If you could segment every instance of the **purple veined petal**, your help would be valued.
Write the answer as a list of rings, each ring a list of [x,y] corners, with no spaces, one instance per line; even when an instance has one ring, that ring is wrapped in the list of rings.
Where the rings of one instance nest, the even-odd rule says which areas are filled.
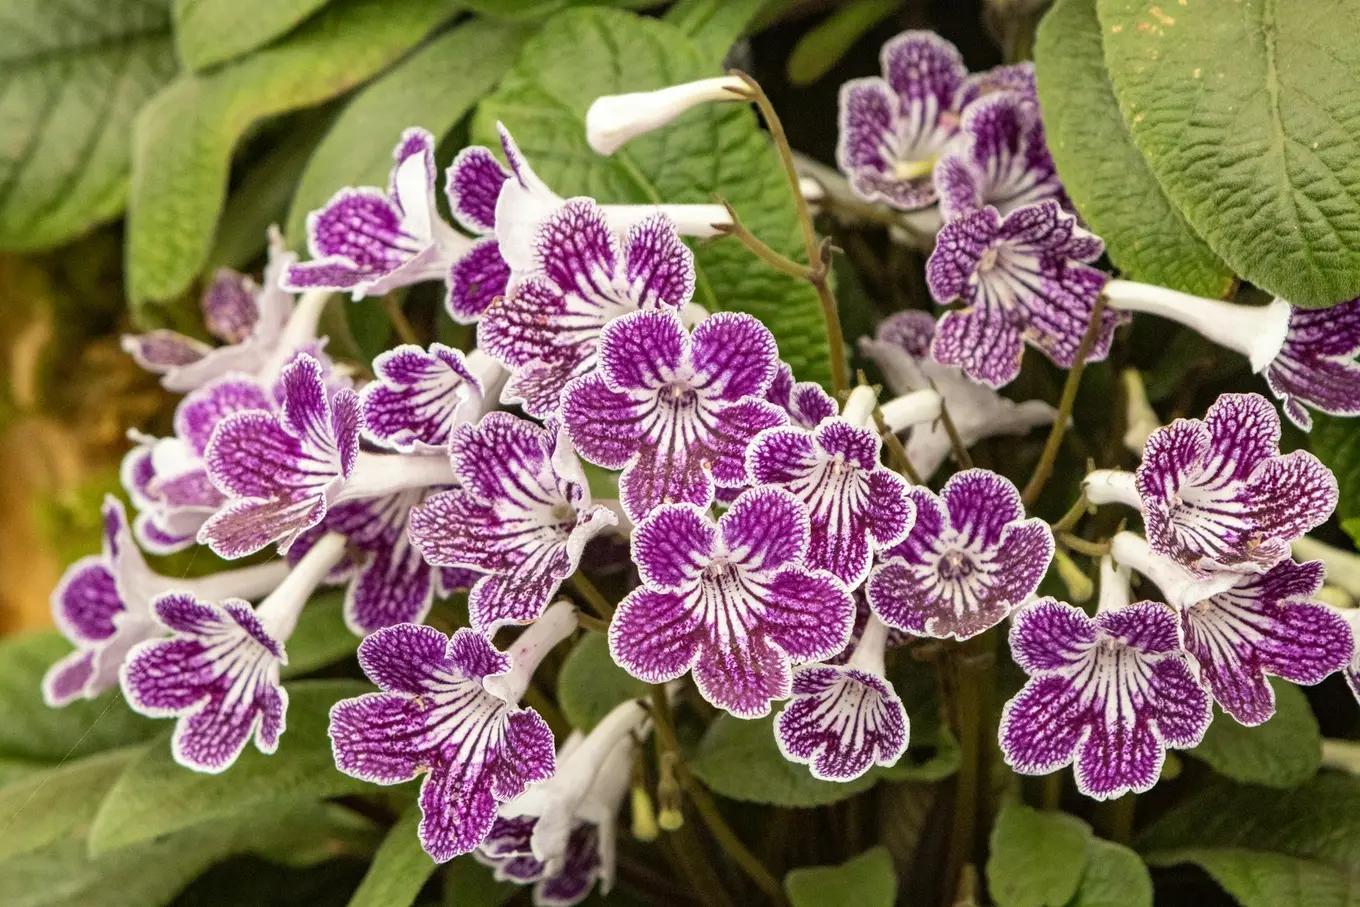
[[[787,566],[801,564],[806,556],[811,534],[807,506],[792,494],[775,486],[767,486],[747,490],[735,500],[719,521],[718,527],[723,546],[732,555],[753,571],[771,572]],[[641,568],[644,558],[635,555],[635,559]]]
[[[364,387],[361,394],[365,438],[401,452],[422,452],[446,447],[458,420],[472,418],[474,409],[479,406],[483,392],[482,382],[469,370],[461,351],[436,343],[426,351],[415,345],[405,344],[384,352],[374,360],[373,367],[377,380]]]
[[[471,626],[479,632],[489,634],[505,624],[525,624],[536,620],[544,611],[563,580],[574,570],[563,544],[544,547],[520,564],[508,570],[484,576],[472,587],[467,601]]]
[[[788,656],[764,637],[752,635],[739,646],[732,641],[703,646],[693,668],[693,676],[698,690],[706,701],[740,718],[755,719],[769,714],[772,702],[788,698],[791,689],[792,677]]]
[[[472,233],[487,234],[494,230],[496,203],[502,187],[509,175],[489,149],[482,146],[471,146],[461,150],[445,172],[445,189],[451,211],[459,224]]]
[[[425,765],[424,760],[431,744],[424,720],[427,711],[417,699],[395,693],[379,692],[337,702],[330,711],[330,734],[336,766],[342,772],[378,784],[396,784],[411,780]]]
[[[630,227],[623,244],[624,272],[630,296],[640,309],[661,308],[680,310],[691,300],[696,280],[693,254],[680,239],[673,223],[667,215],[658,213],[642,220]]]
[[[680,372],[690,358],[691,341],[678,315],[668,310],[649,310],[626,315],[607,324],[601,331],[599,350],[599,372],[611,391],[655,391],[682,378]]]
[[[214,430],[225,417],[234,413],[253,411],[272,412],[273,407],[265,389],[253,380],[237,376],[225,376],[202,386],[188,393],[176,408],[174,419],[175,435],[188,444],[189,448],[200,457],[204,455]]]
[[[522,795],[529,784],[545,781],[554,775],[556,766],[555,743],[551,730],[538,713],[530,709],[513,711],[507,718],[502,749],[493,776],[493,791],[499,800],[506,801]]]
[[[122,335],[122,347],[143,370],[159,374],[164,374],[176,368],[198,361],[212,350],[211,346],[173,331],[161,329],[138,335]]]
[[[420,624],[429,612],[437,585],[435,571],[409,541],[407,529],[411,509],[423,500],[425,491],[417,489],[381,498],[348,502],[331,509],[326,520],[328,529],[345,534],[349,545],[363,552],[348,581],[344,604],[344,616],[347,627],[358,636],[365,636],[385,627],[408,623]]]
[[[720,532],[699,507],[687,504],[667,504],[659,507],[635,528],[632,538],[632,556],[644,583],[650,588],[668,592],[678,591],[697,581],[714,554]],[[753,535],[771,525],[776,533],[780,525],[772,507],[762,509],[757,505],[746,524]],[[804,547],[806,543],[806,519],[804,513],[802,530]],[[737,534],[738,527],[733,523],[733,534]]]
[[[1311,430],[1312,419],[1304,405],[1334,416],[1350,416],[1360,414],[1360,367],[1354,360],[1360,349],[1360,298],[1321,310],[1292,308],[1288,331],[1283,347],[1265,369],[1264,376],[1272,392],[1283,401],[1285,412],[1293,422],[1305,431]]]
[[[250,277],[223,267],[216,272],[201,300],[201,305],[207,330],[225,343],[232,344],[240,343],[250,335],[259,319],[259,310],[255,300],[258,288]]]
[[[775,427],[763,432],[753,441],[746,458],[749,481],[756,485],[767,484],[785,484],[801,480],[816,468],[818,452],[811,433],[792,427]]]
[[[607,469],[619,470],[625,467],[634,456],[644,436],[644,424],[650,401],[646,395],[610,390],[600,370],[570,381],[562,392],[561,415],[573,445],[583,458]]]
[[[77,648],[51,666],[45,674],[42,683],[42,691],[45,704],[50,708],[59,708],[87,695],[87,691],[95,675],[94,660],[96,654],[90,649]]]
[[[553,438],[549,432],[535,424],[506,413],[488,413],[478,424],[459,426],[450,444],[450,455],[462,486],[483,501],[515,500],[536,497],[533,489],[553,487],[551,456]]]
[[[1038,109],[1032,102],[1014,92],[999,92],[977,99],[963,112],[958,138],[941,159],[934,172],[942,214],[947,222],[988,205],[994,206],[1005,214],[1032,203],[1053,200],[1066,207],[1067,200],[1047,148]]]
[[[446,309],[455,322],[467,324],[476,322],[493,302],[507,293],[511,272],[501,255],[498,241],[491,236],[476,241],[453,265],[448,278],[449,288],[446,300]]]
[[[1083,708],[1076,692],[1067,678],[1049,673],[1032,679],[1020,693],[1007,702],[1003,710],[999,734],[1000,745],[1007,764],[1021,774],[1032,775],[1048,774],[1070,764],[1075,750],[1084,732]]]
[[[395,270],[420,252],[424,245],[420,238],[409,235],[403,228],[401,211],[382,191],[372,188],[351,188],[338,191],[323,208],[308,215],[307,222],[309,251],[313,261],[292,265],[287,271],[286,286],[290,289],[320,288],[346,291]]]
[[[795,668],[792,687],[792,700],[776,719],[775,736],[781,751],[789,760],[809,765],[814,778],[833,781],[850,781],[864,774],[874,765],[893,766],[907,749],[909,721],[904,707],[889,683],[876,675],[858,670],[815,665]]]
[[[839,415],[839,408],[833,398],[814,382],[794,382],[791,367],[780,361],[774,378],[764,398],[784,410],[789,415],[791,424],[799,428],[813,429],[824,420]]]
[[[1014,92],[1033,103],[1038,103],[1035,69],[1033,61],[1025,61],[1021,63],[997,66],[986,71],[970,75],[961,87],[957,106],[962,109],[979,97],[1001,91]]]
[[[901,33],[884,44],[880,53],[880,64],[885,79],[901,101],[902,115],[910,120],[912,115],[919,115],[913,106],[930,102],[937,112],[949,111],[967,74],[966,64],[955,46],[934,32],[915,30]]]
[[[1060,671],[1078,664],[1083,654],[1096,642],[1095,625],[1082,613],[1050,598],[1043,598],[1015,613],[1009,636],[1012,657],[1019,666],[1028,673],[1033,674],[1049,671]]]
[[[992,388],[1001,388],[1019,375],[1024,346],[1022,330],[1007,317],[985,308],[946,312],[940,321],[932,348],[932,355],[943,364],[957,366],[972,378]]]
[[[509,660],[486,641],[473,634],[451,639],[433,627],[411,624],[403,624],[382,629],[365,638],[358,650],[359,662],[366,675],[384,691],[419,696],[429,693],[443,671],[455,669],[473,680],[504,673],[510,669]]]
[[[768,329],[755,318],[744,313],[719,312],[706,318],[695,327],[692,339],[692,361],[696,382],[706,396],[727,402],[734,402],[746,396],[764,397],[779,367],[778,351],[774,338]]]
[[[681,594],[655,591],[644,586],[631,592],[621,601],[610,625],[608,634],[611,657],[630,674],[649,683],[662,683],[677,679],[691,670],[700,654],[702,627],[701,617],[692,611]]]
[[[1250,726],[1265,722],[1275,711],[1275,698],[1266,675],[1278,676],[1299,684],[1312,685],[1349,665],[1355,647],[1346,621],[1323,605],[1303,600],[1320,590],[1324,571],[1320,562],[1298,564],[1286,559],[1263,575],[1247,575],[1233,588],[1180,610],[1186,651],[1196,660],[1201,679],[1225,711],[1241,723]]]
[[[588,299],[607,299],[618,294],[622,287],[616,288],[611,285],[621,270],[623,251],[618,238],[610,231],[602,211],[590,198],[574,198],[567,201],[552,215],[539,224],[536,239],[536,264],[550,283],[566,292],[574,291]]]
[[[768,637],[794,662],[820,661],[832,657],[844,649],[850,639],[856,612],[855,603],[845,584],[827,571],[786,566],[771,578],[760,600]]]
[[[115,617],[125,611],[114,577],[106,565],[106,557],[99,555],[92,555],[80,559],[67,568],[51,596],[51,609],[54,621],[63,634],[74,643],[93,643],[108,639],[115,631]]]
[[[597,825],[591,822],[581,822],[573,829],[561,869],[555,874],[544,878],[536,883],[533,897],[535,904],[545,907],[572,907],[585,899],[602,875],[603,863],[601,856],[600,831]]]

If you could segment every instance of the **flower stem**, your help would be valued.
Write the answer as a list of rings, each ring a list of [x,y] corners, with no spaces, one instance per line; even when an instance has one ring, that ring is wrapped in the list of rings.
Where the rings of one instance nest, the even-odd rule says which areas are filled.
[[[989,692],[986,688],[988,662],[993,658],[994,636],[989,631],[952,648],[947,657],[953,703],[954,733],[960,746],[960,767],[956,776],[953,824],[945,878],[946,904],[952,904],[952,891],[970,863],[974,862],[977,843],[978,820],[983,809],[984,779],[982,771],[986,761],[983,754],[985,717]]]
[[[721,235],[734,237],[759,258],[780,272],[797,279],[812,280],[813,269],[781,254],[770,247],[757,237],[744,225],[735,211],[725,199],[717,198],[729,213],[732,223],[721,225],[720,230]]]
[[[829,239],[819,241],[809,205],[801,189],[800,178],[792,149],[779,117],[766,93],[755,79],[735,68],[729,73],[746,83],[748,99],[755,104],[762,115],[781,160],[795,205],[809,268],[806,278],[817,292],[823,311],[829,348],[833,396],[839,398],[849,390],[849,373],[845,350],[845,343],[836,302],[829,285],[831,247]]]
[[[1091,542],[1068,533],[1056,537],[1056,541],[1061,545],[1069,549],[1091,557],[1101,557],[1110,553],[1111,547],[1110,542]]]
[[[704,824],[727,856],[763,891],[775,902],[782,905],[787,904],[782,887],[778,880],[747,847],[725,821],[709,793],[691,772],[681,756],[678,740],[671,718],[670,706],[663,686],[653,685],[650,694],[650,708],[655,728],[659,749],[673,754],[680,781]]]
[[[407,344],[422,345],[420,338],[412,325],[403,312],[400,301],[396,294],[390,293],[382,297],[382,304],[391,323],[394,331],[400,341]]]
[[[971,469],[973,465],[971,457],[950,415],[948,407],[942,400],[941,405],[940,421],[950,441],[953,452],[960,469]]]
[[[1055,537],[1071,531],[1083,516],[1092,508],[1083,487],[1077,500],[1063,517],[1051,525],[1051,531]]]
[[[585,574],[579,570],[571,576],[570,581],[573,589],[583,598],[599,619],[607,623],[612,619],[614,612],[614,607]]]
[[[1041,798],[1041,807],[1047,811],[1056,811],[1060,809],[1063,790],[1063,777],[1062,770],[1058,769],[1042,777]]]
[[[898,471],[906,477],[914,485],[924,485],[921,478],[912,465],[902,442],[886,423],[880,407],[876,406],[873,412],[873,416],[876,426],[894,464]]]
[[[1093,818],[1093,824],[1102,837],[1126,846],[1132,843],[1134,829],[1137,795],[1131,792],[1116,799],[1102,802],[1097,805]]]
[[[1062,391],[1057,414],[1036,467],[1022,494],[1022,501],[1027,508],[1033,506],[1051,476],[1055,466],[1058,453],[1067,429],[1088,357],[1099,335],[1106,304],[1106,298],[1101,294],[1094,304],[1088,325],[1076,352],[1074,365],[1069,371]]]

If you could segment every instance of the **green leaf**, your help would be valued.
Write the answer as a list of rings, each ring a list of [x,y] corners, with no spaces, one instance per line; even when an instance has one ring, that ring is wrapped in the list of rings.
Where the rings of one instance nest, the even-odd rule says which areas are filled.
[[[1226,847],[1279,852],[1286,855],[1323,862],[1343,872],[1360,874],[1360,777],[1325,772],[1298,788],[1283,790],[1235,784],[1221,780],[1207,784],[1169,810],[1140,835],[1136,847],[1151,862],[1159,852],[1201,847]]]
[[[735,42],[743,36],[753,21],[773,0],[679,0],[666,11],[665,20],[685,33],[703,53],[705,58],[720,65]]]
[[[629,699],[643,697],[648,694],[648,685],[628,674],[614,662],[610,656],[606,637],[599,633],[585,633],[564,661],[557,680],[557,699],[565,717],[574,729],[588,731],[615,706]]]
[[[417,832],[421,816],[420,809],[414,804],[389,831],[378,850],[360,886],[349,902],[349,907],[408,907],[413,904],[425,882],[435,871],[435,863],[422,848]]]
[[[1340,491],[1337,514],[1343,521],[1360,517],[1360,432],[1356,432],[1353,420],[1314,412],[1314,426],[1308,437],[1308,448],[1335,474]]]
[[[332,854],[337,851],[333,808],[318,804],[268,805],[261,809],[146,842],[99,857],[90,857],[82,840],[69,838],[0,864],[0,902],[7,907],[159,907],[170,902],[181,889],[211,865],[233,854],[254,853],[273,860],[282,851],[295,851],[301,843],[318,852],[328,846]]]
[[[501,23],[474,20],[442,34],[357,93],[321,141],[296,188],[285,231],[292,244],[300,247],[305,241],[305,219],[309,212],[322,206],[338,190],[347,186],[385,186],[392,163],[392,150],[405,127],[420,126],[441,138],[495,85],[514,60],[526,34],[523,29]]]
[[[345,625],[343,618],[344,591],[333,591],[320,594],[303,609],[297,627],[287,643],[288,664],[280,672],[284,679],[300,676],[330,665],[354,654],[360,641]]]
[[[373,687],[358,681],[302,681],[287,686],[290,699],[286,730],[274,755],[263,755],[250,744],[229,771],[216,776],[188,771],[172,759],[168,734],[151,745],[117,781],[102,804],[91,829],[89,847],[95,855],[141,842],[203,822],[252,809],[261,805],[307,801],[373,790],[372,785],[340,773],[334,766],[330,742],[327,733],[330,707],[338,700],[371,691]]]
[[[94,700],[80,700],[60,709],[49,709],[42,700],[41,680],[48,667],[71,651],[71,645],[53,630],[0,639],[0,759],[17,767],[45,768],[110,749],[141,742],[157,735],[164,727],[129,710],[116,689]]]
[[[1241,782],[1281,788],[1296,787],[1316,775],[1321,763],[1321,734],[1306,697],[1298,687],[1276,678],[1270,678],[1276,696],[1277,712],[1266,724],[1255,727],[1245,727],[1216,708],[1218,713],[1200,745],[1189,752],[1223,775]]]
[[[133,139],[134,150],[126,256],[127,284],[135,315],[144,323],[152,321],[143,309],[147,302],[173,299],[187,288],[207,260],[225,193],[233,149],[249,128],[263,118],[320,103],[349,89],[389,65],[449,15],[452,0],[340,0],[285,40],[207,74],[183,76],[160,93],[138,116]]]
[[[882,846],[871,849],[837,866],[808,867],[792,870],[785,877],[784,886],[793,907],[891,907],[895,901],[898,887],[896,874],[888,851]]]
[[[1126,277],[1213,298],[1227,296],[1234,275],[1204,242],[1166,196],[1126,129],[1105,65],[1095,0],[1059,0],[1041,21],[1035,45],[1036,70],[1047,140],[1063,183],[1083,217],[1105,241],[1110,258]]]
[[[188,68],[198,71],[235,58],[286,34],[332,0],[174,0],[173,6],[176,48],[180,59]]]
[[[1087,846],[1092,837],[1089,826],[1069,815],[1055,812],[1043,812],[1012,802],[1002,808],[991,836],[990,853],[986,868],[989,887],[997,907],[1064,907],[1077,893],[1087,861]]]
[[[5,86],[0,118],[4,125],[0,148],[0,249],[35,249],[59,244],[121,213],[126,203],[130,154],[127,137],[136,113],[177,71],[170,38],[168,0],[110,3],[99,0],[9,0],[0,11],[0,80]]]
[[[1075,897],[1065,907],[1153,907],[1153,885],[1149,871],[1137,854],[1125,846],[1092,837],[1087,843],[1086,865]]]
[[[1187,862],[1198,864],[1243,907],[1349,907],[1360,902],[1360,878],[1317,863],[1279,855],[1239,849],[1213,849],[1201,848],[1172,852],[1158,859],[1159,866]]]
[[[496,91],[480,104],[474,120],[473,137],[485,144],[495,143],[495,121],[504,122],[537,172],[561,196],[588,195],[607,203],[711,202],[714,192],[730,200],[746,225],[775,251],[804,260],[795,211],[776,152],[749,109],[737,104],[706,104],[654,133],[635,139],[610,157],[599,156],[586,145],[584,115],[590,104],[600,95],[651,89],[715,74],[711,61],[673,25],[616,11],[586,8],[556,15],[525,46],[518,62]],[[710,310],[746,311],[760,319],[773,333],[784,358],[802,380],[826,381],[829,377],[829,354],[819,301],[810,286],[764,267],[734,240],[699,243],[695,253],[698,276],[694,300]]]
[[[786,65],[788,80],[795,85],[807,85],[817,81],[835,66],[851,49],[858,40],[900,7],[898,0],[853,0],[839,8],[824,20],[804,33],[789,55]]]
[[[96,754],[51,768],[35,771],[12,783],[0,788],[0,862],[42,847],[89,823],[107,792],[126,766],[140,751],[140,747],[127,747]]]
[[[469,854],[452,860],[443,871],[443,904],[447,907],[498,907],[523,889],[519,886],[506,882],[497,882],[491,869],[477,862],[473,855]]]
[[[1360,0],[1248,0],[1150,5],[1144,0],[1097,0],[1106,60],[1126,126],[1166,193],[1200,236],[1238,275],[1302,307],[1328,306],[1360,295],[1360,167],[1355,166],[1360,131],[1360,44],[1347,24],[1360,20]]]

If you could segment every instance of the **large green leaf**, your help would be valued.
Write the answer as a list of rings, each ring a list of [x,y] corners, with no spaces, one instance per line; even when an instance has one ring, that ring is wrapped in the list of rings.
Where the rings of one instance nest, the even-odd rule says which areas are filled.
[[[320,594],[304,608],[296,628],[287,643],[288,664],[281,671],[284,678],[300,676],[335,663],[354,654],[360,641],[344,624],[343,615],[344,592],[333,591]]]
[[[1240,782],[1283,788],[1298,786],[1316,775],[1321,762],[1321,734],[1305,695],[1292,684],[1271,677],[1271,684],[1276,696],[1277,712],[1268,722],[1256,727],[1245,727],[1219,710],[1203,741],[1190,754],[1204,761],[1221,774]]]
[[[343,774],[334,767],[330,742],[327,733],[330,707],[339,700],[372,690],[369,685],[355,681],[307,681],[290,684],[287,728],[274,755],[264,755],[249,745],[229,771],[216,775],[191,772],[172,759],[168,734],[129,766],[107,795],[91,827],[89,846],[94,855],[122,848],[219,817],[231,815],[267,804],[302,802],[370,790],[373,786]]]
[[[96,754],[51,768],[36,771],[0,789],[0,862],[44,846],[89,823],[107,792],[126,766],[140,751],[140,747],[127,747]]]
[[[837,866],[806,867],[793,870],[785,876],[784,886],[793,907],[892,907],[897,895],[897,879],[891,857],[884,847],[876,847]]]
[[[1144,0],[1098,0],[1106,61],[1129,133],[1169,197],[1213,250],[1240,276],[1303,307],[1327,306],[1360,295],[1360,54],[1352,24],[1360,20],[1360,0],[1247,0],[1150,5]]]
[[[417,832],[421,816],[420,809],[413,804],[396,824],[392,826],[378,850],[360,886],[349,902],[349,907],[408,907],[413,904],[425,882],[435,870],[436,864],[422,848]]]
[[[1273,854],[1240,849],[1219,849],[1199,848],[1168,853],[1157,860],[1159,866],[1191,861],[1200,866],[1243,907],[1351,907],[1360,902],[1360,878],[1314,862]]]
[[[1314,425],[1308,437],[1309,449],[1335,474],[1340,491],[1337,509],[1337,516],[1343,520],[1360,517],[1360,434],[1353,419],[1313,413]]]
[[[770,5],[773,0],[679,0],[667,10],[665,19],[685,33],[701,50],[707,59],[716,64],[721,64],[734,43],[743,35],[762,9]]]
[[[174,0],[173,6],[176,48],[182,63],[194,70],[202,70],[234,58],[263,45],[287,33],[332,0]]]
[[[1343,872],[1360,874],[1360,778],[1324,772],[1299,788],[1284,790],[1234,784],[1224,781],[1208,784],[1172,808],[1144,831],[1137,842],[1139,851],[1151,862],[1161,852],[1203,847],[1227,847],[1276,852],[1291,856],[1323,862]]]
[[[177,68],[171,44],[168,0],[108,3],[97,0],[7,0],[0,8],[0,80],[4,85],[0,116],[0,248],[31,249],[59,244],[96,224],[119,215],[126,201],[130,157],[128,134],[138,109],[174,76]]]
[[[1105,66],[1095,0],[1059,0],[1041,21],[1034,49],[1039,91],[1047,140],[1063,183],[1085,220],[1105,240],[1110,258],[1128,278],[1163,285],[1189,293],[1216,298],[1226,296],[1234,276],[1169,201],[1126,130]]]
[[[1065,907],[1153,907],[1153,886],[1150,874],[1140,857],[1127,847],[1103,839],[1093,838],[1087,841],[1087,856],[1086,863],[1076,895]]]
[[[654,133],[635,139],[610,157],[598,156],[585,142],[584,115],[599,95],[644,90],[714,75],[713,63],[681,31],[664,22],[606,9],[582,9],[555,15],[525,47],[517,64],[494,93],[481,103],[474,121],[474,138],[485,144],[495,143],[495,121],[503,121],[541,177],[561,195],[588,195],[609,203],[711,202],[715,192],[729,200],[750,229],[778,252],[803,259],[795,211],[777,155],[749,108],[734,104],[706,104]],[[695,301],[709,309],[744,311],[756,316],[775,334],[781,353],[801,379],[823,381],[829,378],[829,354],[820,305],[810,286],[764,267],[733,240],[700,243],[695,254],[698,273]]]
[[[492,21],[473,21],[441,35],[357,93],[320,143],[296,188],[287,223],[287,235],[294,246],[301,246],[305,238],[305,219],[309,212],[324,205],[334,192],[345,186],[386,185],[394,147],[404,127],[421,126],[439,138],[449,131],[497,82],[512,63],[527,32],[522,28]]]
[[[573,728],[587,732],[614,707],[625,700],[646,696],[649,688],[647,684],[634,678],[617,665],[610,657],[607,640],[603,634],[587,633],[576,644],[564,662],[557,678],[557,698],[564,715]]]
[[[80,700],[62,709],[49,709],[42,700],[41,680],[48,667],[71,651],[71,645],[53,630],[0,640],[0,767],[0,782],[25,770],[43,769],[113,748],[141,742],[158,734],[164,726],[131,712],[115,690],[93,701]]]
[[[136,310],[147,302],[171,299],[186,289],[207,260],[225,193],[233,148],[250,127],[263,118],[319,103],[345,91],[383,69],[424,37],[450,13],[453,0],[341,0],[283,41],[207,74],[182,76],[157,96],[136,119],[134,153],[126,257],[128,294]],[[145,311],[133,311],[144,322],[151,321]]]
[[[1088,858],[1087,848],[1092,836],[1090,827],[1070,815],[1054,812],[1041,812],[1016,802],[1002,807],[991,837],[990,855],[986,867],[989,888],[997,907],[1064,907],[1077,893]]]

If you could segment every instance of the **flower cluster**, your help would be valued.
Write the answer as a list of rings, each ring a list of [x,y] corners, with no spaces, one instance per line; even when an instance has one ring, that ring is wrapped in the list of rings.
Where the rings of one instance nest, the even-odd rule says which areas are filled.
[[[1018,374],[1027,343],[1066,370],[1109,354],[1117,326],[1150,295],[1095,268],[1104,246],[1073,215],[1047,148],[1029,65],[968,75],[956,50],[936,36],[908,31],[883,48],[882,75],[843,87],[838,159],[854,192],[892,218],[934,206],[941,222],[925,278],[944,316],[899,311],[859,342],[897,396],[882,400],[866,382],[837,396],[796,377],[770,328],[747,312],[707,312],[692,301],[699,275],[685,236],[712,236],[736,225],[723,206],[619,205],[553,193],[503,126],[500,150],[464,148],[443,175],[452,225],[437,213],[436,139],[419,128],[401,134],[387,188],[344,188],[308,219],[309,261],[298,261],[275,234],[263,283],[221,271],[203,296],[204,321],[219,347],[163,331],[126,339],[127,351],[182,397],[169,438],[136,435],[121,475],[136,518],[108,499],[102,552],[73,564],[52,597],[55,620],[76,648],[48,671],[43,694],[54,707],[119,686],[134,710],[174,720],[173,757],[196,772],[226,771],[250,742],[272,754],[287,728],[286,649],[308,599],[321,584],[344,586],[344,623],[359,637],[358,663],[378,691],[336,703],[329,716],[335,763],[342,772],[383,786],[420,779],[420,843],[437,862],[472,853],[501,879],[533,886],[537,904],[575,904],[614,879],[617,820],[641,740],[663,717],[631,699],[560,742],[526,699],[545,656],[579,632],[605,632],[612,661],[654,689],[652,709],[691,693],[739,720],[771,716],[778,750],[819,779],[847,782],[904,757],[912,725],[887,652],[892,644],[928,637],[936,648],[991,646],[1009,619],[1011,653],[1030,679],[1003,712],[999,742],[1007,763],[1029,774],[1074,764],[1079,789],[1096,798],[1152,786],[1168,749],[1198,743],[1217,703],[1237,721],[1258,725],[1274,712],[1269,675],[1309,684],[1351,665],[1355,649],[1348,621],[1316,601],[1324,568],[1290,559],[1290,546],[1329,517],[1338,500],[1335,478],[1309,453],[1280,454],[1280,417],[1262,396],[1224,394],[1204,416],[1151,431],[1137,472],[1098,470],[1086,478],[1086,500],[1135,506],[1144,526],[1110,538],[1096,616],[1037,592],[1072,523],[1049,525],[1007,476],[967,464],[973,443],[1051,425],[1055,449],[1072,410],[999,394]],[[1354,302],[1331,323],[1280,302],[1256,315],[1265,340],[1239,343],[1301,425],[1306,405],[1332,413],[1359,413]],[[332,362],[318,328],[322,307],[337,290],[359,299],[423,281],[443,281],[448,316],[475,327],[475,349],[405,343],[363,363]],[[591,142],[605,154],[699,103],[752,99],[750,86],[736,76],[598,101],[587,121]],[[199,543],[228,561],[271,551],[275,559],[187,581],[154,574],[143,559]],[[1166,601],[1130,601],[1129,570],[1151,579]],[[467,607],[432,621],[434,604],[462,588]],[[930,490],[951,451],[962,467]],[[593,584],[608,571],[614,601]],[[597,612],[580,618],[568,596]]]

